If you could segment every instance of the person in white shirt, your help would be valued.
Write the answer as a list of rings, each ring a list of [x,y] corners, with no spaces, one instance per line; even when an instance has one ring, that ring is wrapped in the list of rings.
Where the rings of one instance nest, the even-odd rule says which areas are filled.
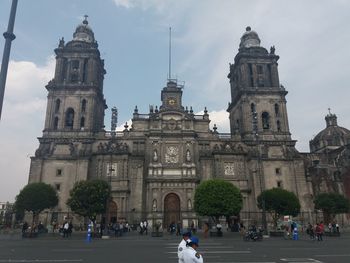
[[[179,261],[178,259],[178,261],[179,263],[183,263],[184,262],[183,259],[183,253],[184,251],[187,247],[187,242],[190,238],[191,236],[191,232],[183,232],[183,237],[181,241],[178,246],[178,252],[177,250],[178,256]]]
[[[191,237],[190,241],[188,241],[188,247],[184,250],[183,255],[183,262],[186,263],[204,263],[202,255],[195,250],[198,248],[199,241],[197,237]]]
[[[143,234],[144,228],[144,224],[141,220],[140,225],[140,234]]]
[[[148,232],[148,222],[145,220],[143,224],[144,230],[144,231],[146,234],[147,236]]]

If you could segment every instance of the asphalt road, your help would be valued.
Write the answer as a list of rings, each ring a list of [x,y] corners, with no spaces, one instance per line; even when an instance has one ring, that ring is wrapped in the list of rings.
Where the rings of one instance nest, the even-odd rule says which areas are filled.
[[[158,238],[147,236],[141,236],[135,233],[119,238],[112,238],[107,240],[97,239],[87,243],[83,234],[75,234],[71,239],[64,239],[59,236],[48,236],[30,239],[22,239],[17,236],[0,236],[0,262],[68,262],[101,263],[117,262],[128,263],[145,262],[164,263],[177,262],[177,247],[180,237],[166,235]],[[303,236],[298,241],[288,240],[281,238],[267,238],[260,242],[246,242],[242,240],[238,233],[225,233],[223,238],[213,238],[203,239],[199,233],[200,243],[199,252],[203,255],[205,263],[238,263],[243,262],[248,263],[284,263],[288,262],[295,263],[313,262],[324,263],[350,263],[350,234],[346,234],[339,237],[326,237],[323,242],[312,241]]]

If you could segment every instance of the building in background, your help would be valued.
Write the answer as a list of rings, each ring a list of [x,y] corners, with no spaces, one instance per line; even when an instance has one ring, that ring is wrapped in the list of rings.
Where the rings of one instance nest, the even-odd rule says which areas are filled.
[[[72,214],[65,203],[75,182],[99,178],[105,179],[111,184],[112,200],[109,205],[108,221],[126,220],[132,223],[146,219],[151,222],[158,221],[166,228],[172,223],[180,222],[187,227],[192,221],[198,224],[198,218],[193,209],[195,189],[201,181],[216,178],[221,178],[237,186],[243,194],[243,206],[240,219],[247,222],[260,221],[261,213],[257,206],[256,198],[263,190],[278,187],[294,192],[300,200],[303,214],[310,221],[314,211],[313,198],[318,191],[334,191],[349,194],[349,171],[344,168],[349,162],[348,130],[339,127],[328,117],[333,129],[341,134],[331,148],[327,136],[320,135],[310,142],[312,153],[298,153],[289,129],[286,101],[287,92],[278,79],[278,57],[273,46],[269,51],[261,46],[258,34],[248,26],[242,37],[238,52],[230,66],[228,75],[231,92],[230,102],[228,108],[231,132],[227,134],[218,133],[216,125],[210,130],[210,117],[205,107],[203,114],[197,115],[191,106],[185,106],[182,101],[183,87],[170,78],[161,92],[160,106],[151,106],[148,113],[140,113],[136,106],[132,118],[132,124],[126,123],[122,132],[104,130],[104,117],[107,107],[103,92],[103,80],[106,73],[93,32],[86,19],[76,29],[72,40],[66,43],[62,39],[56,49],[56,64],[55,77],[47,84],[48,100],[43,134],[39,139],[39,146],[31,160],[29,182],[43,182],[53,185],[59,194],[59,205],[48,214],[51,221],[61,221]],[[318,187],[315,181],[319,180],[324,162],[327,162],[327,180],[331,180],[336,188],[330,188],[324,182]],[[339,160],[337,164],[331,163],[331,158]],[[342,177],[347,170],[347,179]]]
[[[10,227],[12,226],[13,210],[13,203],[5,202],[0,202],[0,229],[6,227]]]

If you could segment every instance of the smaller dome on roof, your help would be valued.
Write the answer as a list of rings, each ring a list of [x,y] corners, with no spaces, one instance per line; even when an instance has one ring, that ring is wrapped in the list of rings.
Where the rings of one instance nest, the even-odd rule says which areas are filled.
[[[77,26],[74,34],[73,35],[73,41],[82,41],[86,42],[91,43],[95,42],[94,35],[94,34],[91,28],[88,24],[87,17],[87,15],[85,15],[85,18],[82,23]]]
[[[310,152],[317,152],[322,151],[326,149],[335,149],[348,143],[350,139],[350,131],[343,127],[337,126],[337,115],[330,113],[325,116],[326,124],[326,128],[319,132],[310,142]]]
[[[260,39],[257,33],[258,32],[253,31],[249,25],[247,28],[246,26],[246,31],[241,38],[240,46],[238,47],[242,48],[259,47],[260,47]]]

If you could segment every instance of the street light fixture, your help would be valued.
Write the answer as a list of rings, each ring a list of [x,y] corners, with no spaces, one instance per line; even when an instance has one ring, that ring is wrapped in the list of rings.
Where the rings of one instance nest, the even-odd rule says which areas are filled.
[[[106,181],[108,176],[108,182],[110,190],[110,196],[106,201],[105,221],[105,233],[108,233],[108,228],[110,221],[109,207],[111,198],[112,196],[112,183],[111,185],[112,178],[112,174],[115,170],[113,167],[113,150],[112,152],[111,150],[109,167],[107,167],[106,179]],[[116,131],[118,116],[118,111],[116,107],[114,106],[111,110],[111,138],[111,146],[114,141],[115,141],[116,137]]]
[[[266,210],[265,198],[263,194],[262,194],[264,190],[265,187],[263,183],[263,174],[261,170],[261,157],[260,140],[258,130],[258,118],[257,113],[254,109],[253,113],[253,121],[252,119],[253,125],[253,131],[254,139],[255,139],[258,151],[257,162],[257,175],[259,178],[260,190],[261,194],[262,206],[262,222],[264,233],[264,235],[268,233],[267,229]]]

